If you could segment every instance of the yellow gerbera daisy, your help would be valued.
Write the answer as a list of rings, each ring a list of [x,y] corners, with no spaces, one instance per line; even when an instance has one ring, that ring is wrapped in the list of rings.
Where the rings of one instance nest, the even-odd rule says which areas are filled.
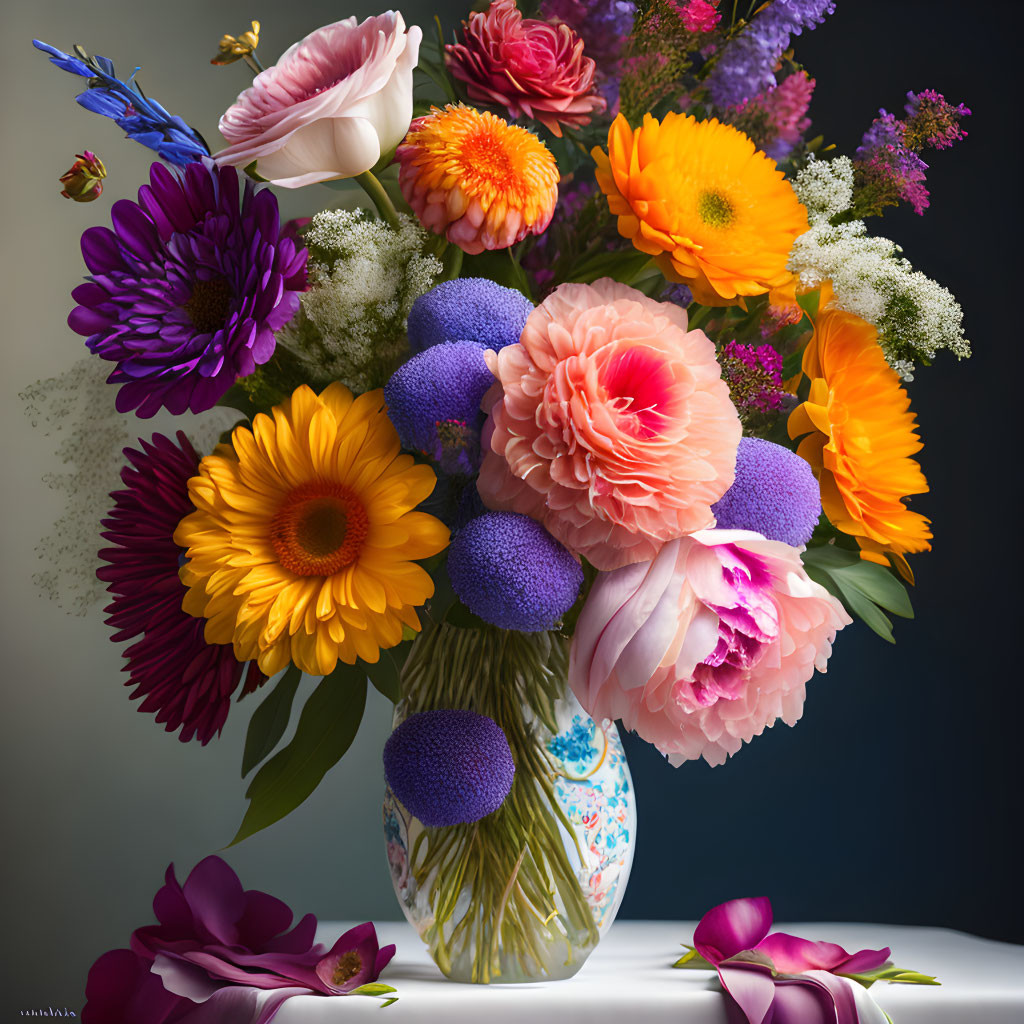
[[[270,415],[256,415],[252,429],[236,427],[230,442],[202,460],[197,475],[188,482],[195,511],[180,522],[174,539],[188,554],[180,575],[188,589],[184,610],[208,620],[204,637],[211,643],[232,643],[238,660],[257,660],[262,671],[271,676],[291,662],[308,674],[328,675],[339,662],[378,661],[380,650],[400,643],[404,627],[421,628],[415,609],[433,594],[433,581],[413,560],[432,556],[447,546],[449,530],[433,516],[412,510],[431,493],[436,482],[433,470],[400,453],[400,440],[385,411],[381,390],[354,397],[346,387],[335,382],[319,396],[303,384]]]
[[[902,574],[913,580],[903,554],[930,549],[929,519],[905,507],[904,496],[927,492],[929,487],[918,463],[909,457],[922,448],[907,394],[894,370],[886,363],[873,326],[852,313],[827,309],[819,318],[803,358],[803,372],[811,381],[808,400],[796,408],[789,417],[788,430],[792,439],[807,434],[796,451],[811,464],[819,480],[823,510],[836,528],[856,538],[864,558],[887,566],[886,552],[892,555]]]
[[[635,131],[620,114],[610,127],[607,154],[598,147],[591,152],[597,164],[596,177],[609,202],[610,211],[618,217],[618,230],[641,251],[654,256],[667,279],[688,284],[696,300],[708,306],[742,303],[744,297],[793,288],[793,276],[785,267],[795,237],[809,230],[806,212],[777,166],[742,131],[714,120],[700,122],[688,115],[670,113],[660,122],[649,114]]]

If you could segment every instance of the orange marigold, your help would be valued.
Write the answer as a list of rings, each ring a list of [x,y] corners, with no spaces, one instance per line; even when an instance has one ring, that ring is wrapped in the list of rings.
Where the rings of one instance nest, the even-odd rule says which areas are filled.
[[[743,298],[772,291],[789,306],[795,278],[785,267],[794,240],[808,229],[807,215],[786,178],[743,132],[714,120],[700,122],[688,115],[670,113],[660,122],[649,114],[635,131],[620,114],[610,127],[607,154],[598,147],[593,150],[598,183],[607,196],[611,212],[618,216],[618,230],[641,251],[654,256],[667,279],[687,284],[699,303],[718,306],[743,303]]]
[[[471,254],[506,248],[532,233],[539,234],[549,225],[558,196],[559,173],[553,155],[531,131],[509,124],[495,115],[461,105],[448,105],[443,111],[435,107],[430,114],[413,121],[406,138],[395,153],[400,165],[399,182],[403,195],[423,225]]]
[[[922,448],[907,394],[894,370],[887,364],[873,325],[850,313],[829,308],[819,318],[803,359],[803,372],[811,381],[808,399],[791,413],[788,422],[790,438],[806,435],[796,451],[811,464],[819,480],[823,510],[835,528],[856,538],[863,558],[888,566],[887,554],[891,555],[903,576],[913,579],[903,554],[930,550],[929,519],[906,508],[905,496],[927,492],[929,487],[919,464],[910,457]]]

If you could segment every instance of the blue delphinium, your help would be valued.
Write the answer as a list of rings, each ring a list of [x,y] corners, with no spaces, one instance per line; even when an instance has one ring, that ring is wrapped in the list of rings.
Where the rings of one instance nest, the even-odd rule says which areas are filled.
[[[768,7],[755,16],[749,25],[727,45],[708,77],[706,83],[712,100],[718,107],[735,106],[775,84],[774,70],[782,53],[789,47],[791,35],[799,35],[804,28],[814,28],[835,10],[834,0],[775,0]]]
[[[50,55],[51,63],[64,70],[89,80],[88,89],[76,97],[78,103],[87,109],[112,119],[132,139],[153,150],[168,163],[183,166],[209,155],[209,149],[202,137],[181,118],[170,114],[158,103],[146,97],[135,82],[126,83],[117,78],[111,61],[103,57],[90,57],[77,45],[73,56],[38,40],[33,40],[33,46]]]

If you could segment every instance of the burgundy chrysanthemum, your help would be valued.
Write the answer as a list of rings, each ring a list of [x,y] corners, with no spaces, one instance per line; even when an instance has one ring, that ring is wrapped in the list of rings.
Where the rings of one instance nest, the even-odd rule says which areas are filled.
[[[121,386],[117,398],[118,412],[136,411],[141,418],[154,415],[162,405],[175,414],[211,409],[239,377],[247,375],[271,358],[275,347],[274,333],[294,316],[305,282],[306,252],[280,233],[277,201],[269,189],[258,191],[247,181],[240,204],[238,174],[232,166],[218,169],[197,161],[176,176],[160,164],[151,165],[151,183],[139,189],[138,204],[124,199],[112,205],[113,230],[99,226],[86,229],[80,243],[91,276],[71,293],[78,305],[67,319],[74,332],[87,336],[88,349],[117,365],[108,380]]]
[[[100,550],[99,557],[107,564],[96,571],[115,599],[106,609],[114,643],[141,637],[125,651],[132,700],[143,697],[140,712],[156,712],[156,718],[169,732],[181,728],[180,740],[198,739],[204,745],[223,729],[233,694],[245,675],[241,696],[252,692],[266,680],[253,662],[247,669],[236,660],[231,645],[207,644],[203,637],[205,620],[192,617],[181,609],[186,589],[177,576],[183,551],[172,539],[179,521],[194,509],[188,497],[187,482],[196,472],[200,459],[184,434],[178,431],[177,443],[158,433],[148,442],[140,439],[141,451],[124,449],[129,463],[120,474],[126,489],[111,494],[116,504],[103,524],[103,538],[116,546]]]

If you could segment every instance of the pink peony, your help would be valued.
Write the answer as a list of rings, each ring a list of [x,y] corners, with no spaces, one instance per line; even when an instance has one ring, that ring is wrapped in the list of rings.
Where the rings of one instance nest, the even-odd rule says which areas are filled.
[[[486,357],[499,382],[484,398],[484,410],[490,413],[481,442],[486,453],[477,486],[486,506],[523,513],[537,519],[573,553],[584,556],[600,570],[653,558],[663,542],[714,525],[711,507],[732,484],[741,427],[710,342],[700,330],[687,331],[687,313],[675,304],[655,301],[627,286],[605,278],[592,284],[563,284],[529,316],[519,342]]]
[[[525,116],[539,121],[557,136],[561,136],[560,124],[577,127],[589,124],[592,114],[605,110],[606,102],[594,89],[595,61],[583,55],[583,41],[568,25],[523,18],[514,0],[494,0],[488,10],[471,14],[469,22],[463,22],[462,43],[447,45],[445,60],[451,75],[465,83],[470,99],[476,102],[504,106],[512,117]]]
[[[214,156],[218,163],[245,167],[255,161],[258,174],[277,185],[292,188],[333,179],[352,177],[371,169],[383,155],[395,148],[405,135],[412,117],[412,73],[417,63],[422,31],[414,26],[407,31],[399,13],[388,12],[358,23],[354,16],[319,29],[288,49],[277,64],[260,73],[220,120],[219,129],[230,146]]]
[[[780,718],[792,726],[801,716],[806,684],[816,668],[824,673],[836,632],[851,621],[839,601],[806,576],[797,549],[747,530],[707,530],[667,543],[652,560],[598,576],[578,621],[571,652],[569,682],[582,705],[595,719],[618,719],[661,750],[674,765],[702,756],[711,765],[719,764]]]

